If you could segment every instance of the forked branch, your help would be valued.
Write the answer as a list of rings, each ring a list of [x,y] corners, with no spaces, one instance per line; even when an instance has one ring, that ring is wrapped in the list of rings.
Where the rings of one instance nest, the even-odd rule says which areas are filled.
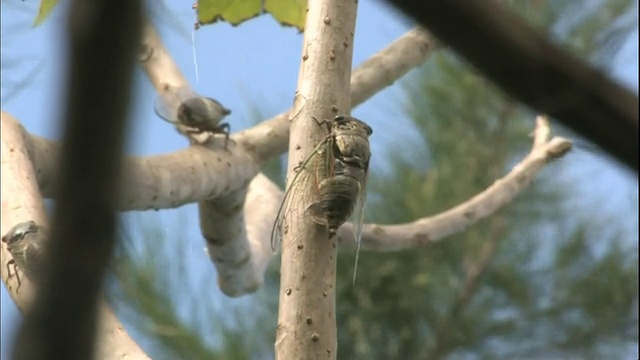
[[[235,297],[251,292],[262,284],[265,269],[273,257],[268,236],[281,194],[277,188],[258,172],[264,162],[285,151],[289,135],[288,111],[234,135],[229,152],[203,146],[192,146],[174,153],[142,157],[125,158],[123,191],[117,207],[122,211],[173,208],[207,199],[214,199],[210,210],[226,204],[241,204],[249,181],[248,199],[243,206],[226,206],[236,213],[226,211],[222,222],[219,213],[200,214],[207,228],[202,230],[205,239],[218,239],[214,248],[208,245],[208,250],[220,274],[225,274],[219,283],[224,293]],[[402,36],[355,69],[351,78],[352,107],[358,105],[374,94],[388,86],[412,69],[426,61],[436,46],[434,39],[426,32],[416,28]],[[188,85],[184,77],[163,46],[153,27],[145,22],[142,46],[137,56],[155,87],[161,88],[164,83],[176,86]],[[57,167],[60,156],[60,145],[56,142],[31,135],[16,123],[18,134],[23,137],[41,194],[51,199],[58,176]],[[8,117],[3,122],[3,126],[16,119]],[[10,141],[6,146],[15,146]],[[234,256],[219,256],[230,253]],[[216,261],[224,258],[230,261]],[[233,233],[232,239],[226,236]],[[235,231],[240,228],[247,231]]]

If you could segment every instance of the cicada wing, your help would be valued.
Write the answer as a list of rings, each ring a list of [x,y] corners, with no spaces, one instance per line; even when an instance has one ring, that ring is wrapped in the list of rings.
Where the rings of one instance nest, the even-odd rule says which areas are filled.
[[[28,239],[29,243],[25,250],[23,257],[24,262],[22,271],[23,270],[31,280],[37,282],[41,281],[43,275],[47,241],[46,236],[43,229],[39,226],[40,230],[36,233],[29,234],[30,238]]]
[[[172,109],[167,106],[161,95],[158,95],[154,102],[154,111],[158,117],[165,121],[173,124],[177,124],[179,122],[175,119],[177,118],[176,109]]]
[[[280,206],[273,225],[271,233],[271,245],[273,252],[277,251],[280,247],[285,229],[285,217],[286,213],[290,212],[290,203],[293,198],[293,194],[298,190],[299,184],[303,184],[309,176],[318,176],[318,172],[311,165],[318,162],[318,158],[322,152],[326,150],[329,138],[329,136],[327,136],[315,147],[310,155],[298,167],[296,174],[289,184],[286,191],[282,202]]]
[[[284,219],[285,209],[289,208],[289,203],[291,198],[291,194],[294,188],[294,186],[301,174],[301,172],[297,172],[286,191],[280,206],[277,213],[274,223],[272,227],[271,236],[270,240],[271,244],[272,251],[277,252],[282,242],[283,233],[285,224],[284,223]]]
[[[354,268],[353,281],[354,285],[356,278],[359,255],[362,233],[363,224],[364,216],[364,208],[366,200],[366,185],[368,174],[369,173],[365,170],[362,175],[362,179],[359,181],[359,185],[358,198],[354,210],[353,218],[354,224],[354,232],[356,244],[356,252]]]
[[[173,124],[179,124],[178,113],[178,109],[183,102],[194,97],[198,97],[198,95],[186,86],[168,86],[158,94],[154,102],[154,110],[157,116],[166,121]]]

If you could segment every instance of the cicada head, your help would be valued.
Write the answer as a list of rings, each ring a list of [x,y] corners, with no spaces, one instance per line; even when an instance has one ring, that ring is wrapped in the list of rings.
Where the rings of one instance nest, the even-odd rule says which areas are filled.
[[[39,227],[37,225],[34,221],[30,221],[26,222],[23,222],[16,225],[6,234],[2,238],[2,242],[4,242],[9,246],[14,244],[22,240],[28,235],[32,233],[36,233]]]
[[[363,136],[368,137],[372,135],[372,129],[369,125],[362,121],[354,117],[346,115],[337,115],[334,119],[332,132],[348,131],[352,131],[357,132]]]

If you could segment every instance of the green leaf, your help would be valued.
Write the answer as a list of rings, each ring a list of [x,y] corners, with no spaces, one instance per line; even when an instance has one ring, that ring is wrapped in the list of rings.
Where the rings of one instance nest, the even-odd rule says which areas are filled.
[[[197,9],[199,25],[204,25],[211,24],[221,21],[226,21],[235,26],[245,21],[258,16],[264,11],[270,13],[276,21],[285,26],[292,26],[303,32],[305,20],[307,0],[264,0],[264,10],[262,7],[263,1],[259,0],[199,0]]]
[[[303,31],[305,22],[307,0],[265,0],[265,11],[269,13],[279,22],[283,25],[296,27],[298,30]]]
[[[33,27],[36,27],[43,23],[49,15],[58,2],[58,0],[41,0],[37,16],[36,17],[33,24]]]
[[[262,0],[199,0],[197,9],[199,25],[212,24],[221,21],[226,21],[235,26],[245,21],[260,15],[262,8]]]

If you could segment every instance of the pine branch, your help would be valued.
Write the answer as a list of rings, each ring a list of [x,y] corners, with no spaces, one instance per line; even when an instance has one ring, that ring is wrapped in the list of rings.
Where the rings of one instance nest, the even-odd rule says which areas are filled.
[[[467,268],[466,275],[450,308],[444,318],[439,321],[434,330],[435,336],[435,340],[433,346],[428,351],[425,357],[427,359],[438,359],[444,357],[448,351],[453,347],[450,345],[451,333],[451,328],[458,326],[457,322],[460,316],[474,295],[482,277],[488,270],[491,262],[495,256],[500,242],[503,238],[507,223],[503,215],[493,219],[488,232],[487,240],[483,245],[475,260]]]

